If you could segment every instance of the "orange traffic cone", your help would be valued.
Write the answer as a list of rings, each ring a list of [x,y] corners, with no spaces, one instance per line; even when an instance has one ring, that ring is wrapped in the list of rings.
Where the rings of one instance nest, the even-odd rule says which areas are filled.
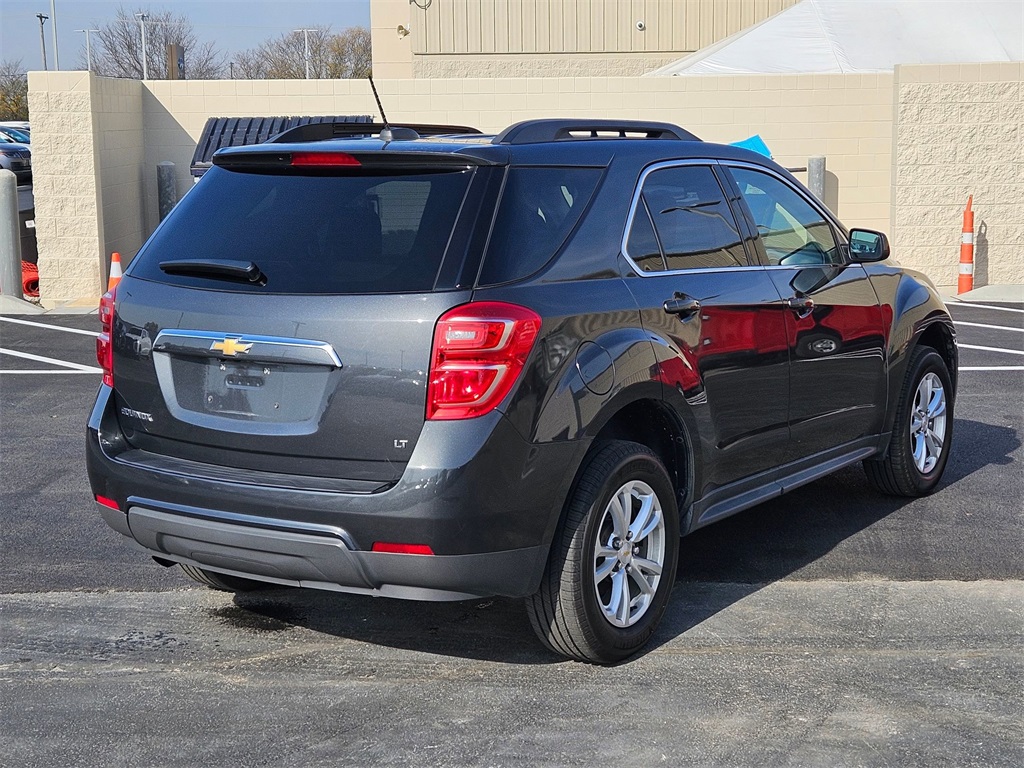
[[[973,194],[968,200],[963,216],[962,239],[961,243],[958,282],[958,295],[973,290],[974,284],[974,213],[972,208]]]
[[[122,270],[120,258],[120,254],[113,251],[111,261],[108,282],[108,291],[112,291],[122,278]]]

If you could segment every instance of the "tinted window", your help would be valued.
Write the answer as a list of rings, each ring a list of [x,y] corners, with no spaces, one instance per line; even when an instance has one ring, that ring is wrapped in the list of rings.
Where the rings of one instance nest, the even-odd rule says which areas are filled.
[[[509,171],[480,279],[480,284],[496,284],[527,277],[543,267],[555,254],[579,219],[594,193],[602,171],[595,168],[513,167]]]
[[[681,166],[653,171],[644,180],[643,194],[664,253],[666,265],[669,270],[747,265],[746,255],[731,211],[713,171],[708,166]]]
[[[642,272],[661,271],[665,269],[664,259],[652,225],[646,202],[641,194],[641,198],[637,206],[627,243],[627,253]]]
[[[731,172],[752,215],[770,265],[796,265],[842,263],[830,225],[821,214],[793,188],[771,175],[743,168],[732,168]]]
[[[297,176],[233,172],[215,167],[191,190],[141,252],[132,269],[133,276],[165,282],[218,289],[281,293],[340,294],[431,291],[473,171],[440,172],[384,176]],[[160,261],[180,259],[230,259],[254,261],[268,278],[265,287],[163,273],[159,268]]]

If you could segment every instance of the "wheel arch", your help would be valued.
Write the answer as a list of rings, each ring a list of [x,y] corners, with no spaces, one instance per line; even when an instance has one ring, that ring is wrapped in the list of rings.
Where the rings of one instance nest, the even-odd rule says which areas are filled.
[[[677,507],[680,514],[680,532],[685,533],[689,526],[688,511],[691,503],[697,468],[695,464],[692,439],[684,423],[670,406],[661,399],[642,397],[623,404],[603,420],[593,431],[594,446],[612,440],[624,440],[638,443],[646,446],[656,453],[667,470],[675,490]]]

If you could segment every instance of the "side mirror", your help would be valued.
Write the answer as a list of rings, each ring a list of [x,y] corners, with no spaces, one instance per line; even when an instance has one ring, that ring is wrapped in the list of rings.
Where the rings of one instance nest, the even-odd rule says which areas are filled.
[[[851,229],[850,234],[850,251],[851,259],[856,262],[875,262],[887,259],[890,254],[890,248],[888,240],[885,234],[877,231],[862,229]]]

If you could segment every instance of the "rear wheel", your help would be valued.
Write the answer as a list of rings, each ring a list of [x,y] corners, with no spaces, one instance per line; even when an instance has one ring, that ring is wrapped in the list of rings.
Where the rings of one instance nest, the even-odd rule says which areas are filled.
[[[211,571],[187,564],[179,564],[180,568],[192,579],[211,588],[222,591],[235,592],[246,592],[262,590],[272,588],[273,585],[263,582]]]
[[[563,520],[555,538],[541,587],[526,603],[531,622],[542,642],[555,652],[582,661],[607,664],[619,661],[638,651],[652,636],[665,610],[675,578],[679,539],[679,523],[673,485],[658,456],[644,445],[617,440],[598,447],[582,469]]]
[[[888,455],[884,459],[864,461],[864,467],[868,478],[877,489],[890,495],[919,496],[932,492],[938,484],[947,463],[951,446],[953,426],[953,393],[948,370],[942,357],[930,347],[917,347],[911,352],[906,376],[897,407]]]

